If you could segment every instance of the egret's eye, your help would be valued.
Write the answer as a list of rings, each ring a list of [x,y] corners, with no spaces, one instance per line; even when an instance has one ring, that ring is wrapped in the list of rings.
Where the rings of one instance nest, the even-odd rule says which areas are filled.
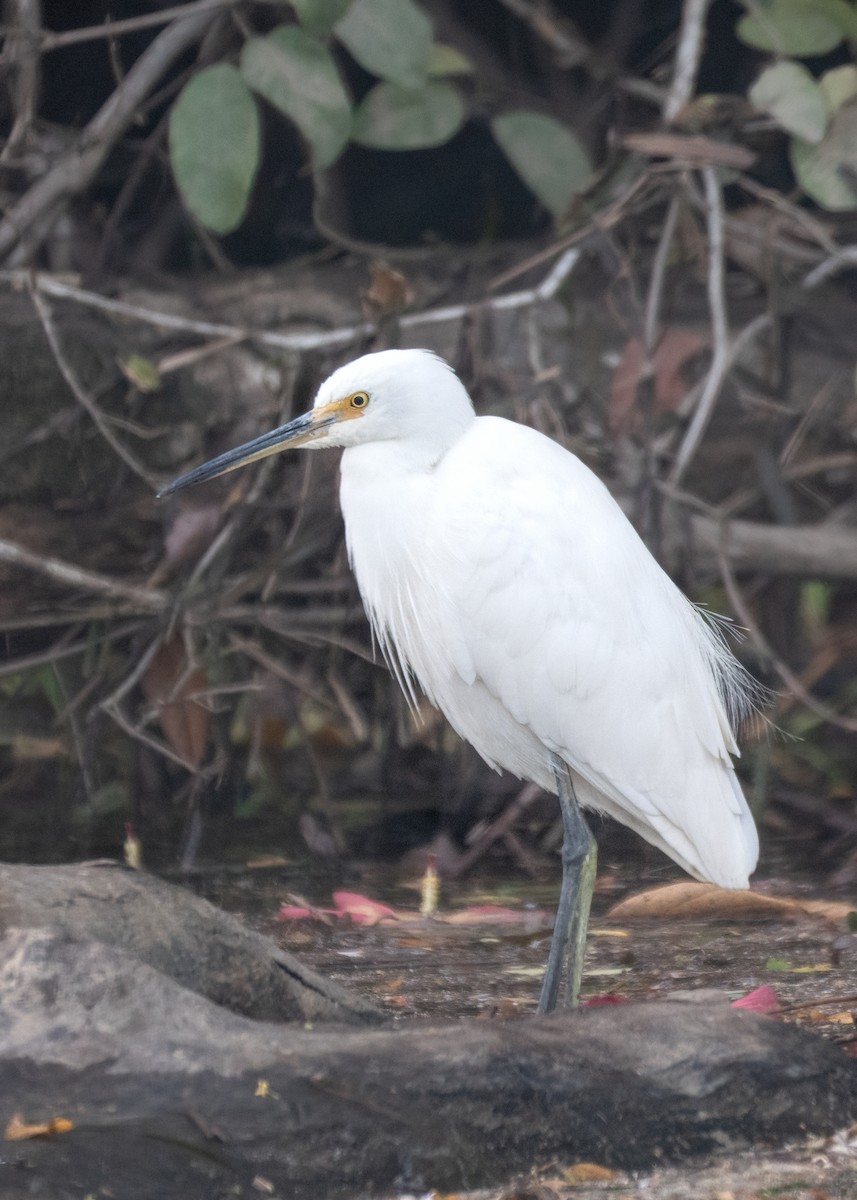
[[[353,394],[350,398],[350,406],[355,409],[363,409],[369,404],[369,396],[364,390]]]

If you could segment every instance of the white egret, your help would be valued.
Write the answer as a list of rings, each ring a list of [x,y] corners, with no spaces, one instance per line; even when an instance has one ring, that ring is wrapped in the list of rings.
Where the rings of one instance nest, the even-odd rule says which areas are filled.
[[[559,795],[564,826],[563,882],[538,1011],[555,1008],[567,958],[570,1002],[576,1003],[594,871],[594,843],[578,805],[608,813],[659,847],[693,876],[727,887],[745,887],[758,858],[757,831],[733,769],[734,725],[750,705],[747,677],[724,643],[721,632],[672,584],[600,480],[574,455],[533,429],[495,416],[477,417],[467,392],[448,364],[426,350],[389,350],[367,355],[335,371],[320,388],[310,412],[187,473],[165,489],[172,492],[290,447],[343,447],[340,496],[349,557],[375,637],[404,691],[413,697],[414,681],[487,762]]]

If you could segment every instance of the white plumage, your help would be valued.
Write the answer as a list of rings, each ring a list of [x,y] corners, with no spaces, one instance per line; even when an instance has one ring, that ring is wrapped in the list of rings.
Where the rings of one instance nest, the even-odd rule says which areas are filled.
[[[476,417],[466,391],[444,363],[422,351],[386,351],[337,370],[320,391],[316,407],[361,388],[371,397],[364,419],[337,426],[330,440],[343,445],[341,500],[350,559],[377,640],[406,688],[409,673],[455,728],[489,763],[556,792],[549,753],[557,753],[571,768],[577,798],[583,805],[605,811],[658,846],[692,874],[730,888],[746,886],[759,854],[756,830],[730,761],[737,750],[726,707],[744,693],[743,672],[724,645],[719,631],[686,599],[656,562],[607,490],[579,459],[534,430],[497,417]]]
[[[577,925],[585,930],[588,896],[578,903],[588,835],[573,802],[608,813],[659,847],[694,876],[728,887],[745,887],[759,855],[756,829],[734,772],[731,755],[738,753],[731,724],[751,706],[747,677],[724,643],[720,630],[684,597],[654,559],[605,487],[578,458],[534,430],[496,417],[476,417],[467,392],[446,363],[424,350],[391,350],[365,356],[339,369],[322,385],[311,412],[187,474],[166,490],[201,481],[290,446],[343,446],[340,496],[349,555],[375,636],[404,689],[413,696],[414,681],[489,763],[560,794],[565,824],[562,930],[556,931],[539,1008],[546,1012],[556,1001],[561,959]],[[575,996],[581,957],[572,953],[571,996]]]

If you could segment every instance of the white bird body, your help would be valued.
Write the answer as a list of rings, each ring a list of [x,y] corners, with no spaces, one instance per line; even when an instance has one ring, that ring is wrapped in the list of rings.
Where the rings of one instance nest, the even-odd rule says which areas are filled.
[[[421,422],[401,421],[398,436],[355,442],[343,433],[341,497],[350,560],[378,643],[407,691],[411,675],[452,726],[490,764],[556,792],[550,753],[568,763],[579,803],[610,814],[658,846],[694,876],[728,887],[745,887],[758,855],[757,833],[729,756],[738,752],[723,697],[742,692],[741,670],[718,634],[661,569],[605,487],[577,457],[532,429],[495,417],[476,417],[466,391],[438,360],[421,352],[385,352],[340,369],[321,390],[316,408],[358,386],[373,395],[372,361],[392,355],[420,356],[398,372],[414,395]],[[342,427],[348,435],[364,433],[357,421]]]
[[[734,772],[731,755],[738,753],[729,718],[751,707],[745,675],[716,628],[684,597],[654,559],[605,487],[576,456],[532,429],[495,417],[476,417],[469,396],[448,365],[425,350],[371,353],[337,370],[319,389],[312,411],[186,474],[166,490],[185,487],[291,446],[344,446],[340,495],[350,559],[375,636],[406,692],[414,679],[455,728],[490,764],[559,793],[565,828],[561,920],[555,932],[540,1009],[554,1006],[559,975],[553,968],[576,920],[584,935],[589,896],[575,909],[588,833],[573,802],[607,812],[662,849],[693,875],[728,887],[745,887],[758,855],[757,832]]]

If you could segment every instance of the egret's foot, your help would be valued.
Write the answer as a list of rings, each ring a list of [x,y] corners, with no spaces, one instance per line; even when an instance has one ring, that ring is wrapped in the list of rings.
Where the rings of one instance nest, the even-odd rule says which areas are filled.
[[[562,852],[562,883],[548,959],[536,1013],[545,1014],[556,1009],[563,978],[565,982],[564,1006],[577,1007],[584,960],[588,921],[597,863],[597,845],[588,827],[576,798],[570,774],[565,763],[554,756],[553,767],[557,782],[564,829]]]

